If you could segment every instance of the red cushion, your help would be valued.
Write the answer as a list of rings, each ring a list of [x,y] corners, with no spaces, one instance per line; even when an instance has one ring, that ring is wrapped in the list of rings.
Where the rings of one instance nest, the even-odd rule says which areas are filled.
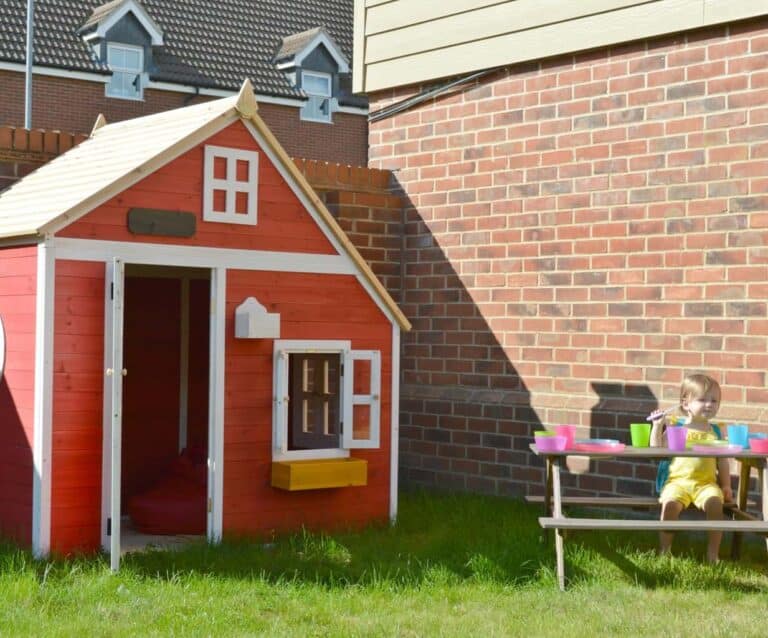
[[[127,509],[136,529],[142,533],[153,534],[206,534],[207,473],[205,463],[194,463],[183,453],[174,462],[167,476],[150,489],[129,499]]]

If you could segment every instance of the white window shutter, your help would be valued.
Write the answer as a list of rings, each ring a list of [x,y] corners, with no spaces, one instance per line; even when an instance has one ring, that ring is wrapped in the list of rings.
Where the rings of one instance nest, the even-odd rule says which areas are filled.
[[[381,382],[381,357],[379,351],[353,351],[345,351],[345,362],[343,386],[344,390],[344,420],[342,437],[343,447],[348,449],[359,448],[378,448],[380,444]],[[369,362],[369,386],[366,391],[355,395],[356,362],[365,361]],[[358,366],[357,373],[361,372]]]
[[[274,389],[273,408],[273,445],[275,450],[279,452],[285,452],[287,448],[287,444],[288,400],[289,384],[288,373],[288,353],[284,350],[275,350],[273,387]]]

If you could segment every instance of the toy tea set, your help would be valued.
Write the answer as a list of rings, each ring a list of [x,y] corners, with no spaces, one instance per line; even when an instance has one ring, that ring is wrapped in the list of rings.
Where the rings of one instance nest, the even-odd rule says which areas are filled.
[[[684,419],[677,419],[674,423],[667,425],[667,449],[674,451],[682,451],[688,449],[705,454],[718,454],[729,455],[747,448],[761,454],[768,454],[768,433],[750,433],[747,425],[740,423],[727,424],[721,421],[711,421],[712,429],[720,436],[727,432],[727,440],[687,441],[688,430],[683,423]],[[575,439],[577,425],[557,425],[551,430],[539,430],[534,432],[535,443],[539,452],[558,452],[569,450],[588,452],[620,452],[625,448],[625,444],[615,439]],[[647,423],[634,423],[629,426],[632,447],[649,447],[651,426]]]

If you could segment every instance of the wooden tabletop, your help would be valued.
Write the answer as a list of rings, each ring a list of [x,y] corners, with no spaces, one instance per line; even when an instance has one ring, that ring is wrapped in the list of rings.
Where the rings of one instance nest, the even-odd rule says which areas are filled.
[[[594,458],[614,458],[657,459],[677,457],[718,457],[744,459],[752,459],[765,461],[768,457],[768,453],[757,453],[749,449],[744,449],[737,451],[729,451],[725,453],[721,450],[709,452],[703,452],[690,450],[678,451],[672,451],[665,447],[637,447],[627,446],[618,451],[585,451],[573,449],[568,449],[560,452],[540,451],[535,444],[531,443],[529,447],[535,454],[547,457],[559,457],[578,456]]]

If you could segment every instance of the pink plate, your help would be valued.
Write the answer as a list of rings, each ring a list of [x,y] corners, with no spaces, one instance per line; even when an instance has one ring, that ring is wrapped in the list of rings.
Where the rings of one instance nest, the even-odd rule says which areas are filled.
[[[700,445],[693,445],[691,449],[695,452],[709,454],[727,455],[741,452],[743,448],[739,445],[709,445],[704,444]]]
[[[576,442],[574,449],[578,451],[604,453],[613,453],[623,451],[626,445],[622,443],[598,443]]]

